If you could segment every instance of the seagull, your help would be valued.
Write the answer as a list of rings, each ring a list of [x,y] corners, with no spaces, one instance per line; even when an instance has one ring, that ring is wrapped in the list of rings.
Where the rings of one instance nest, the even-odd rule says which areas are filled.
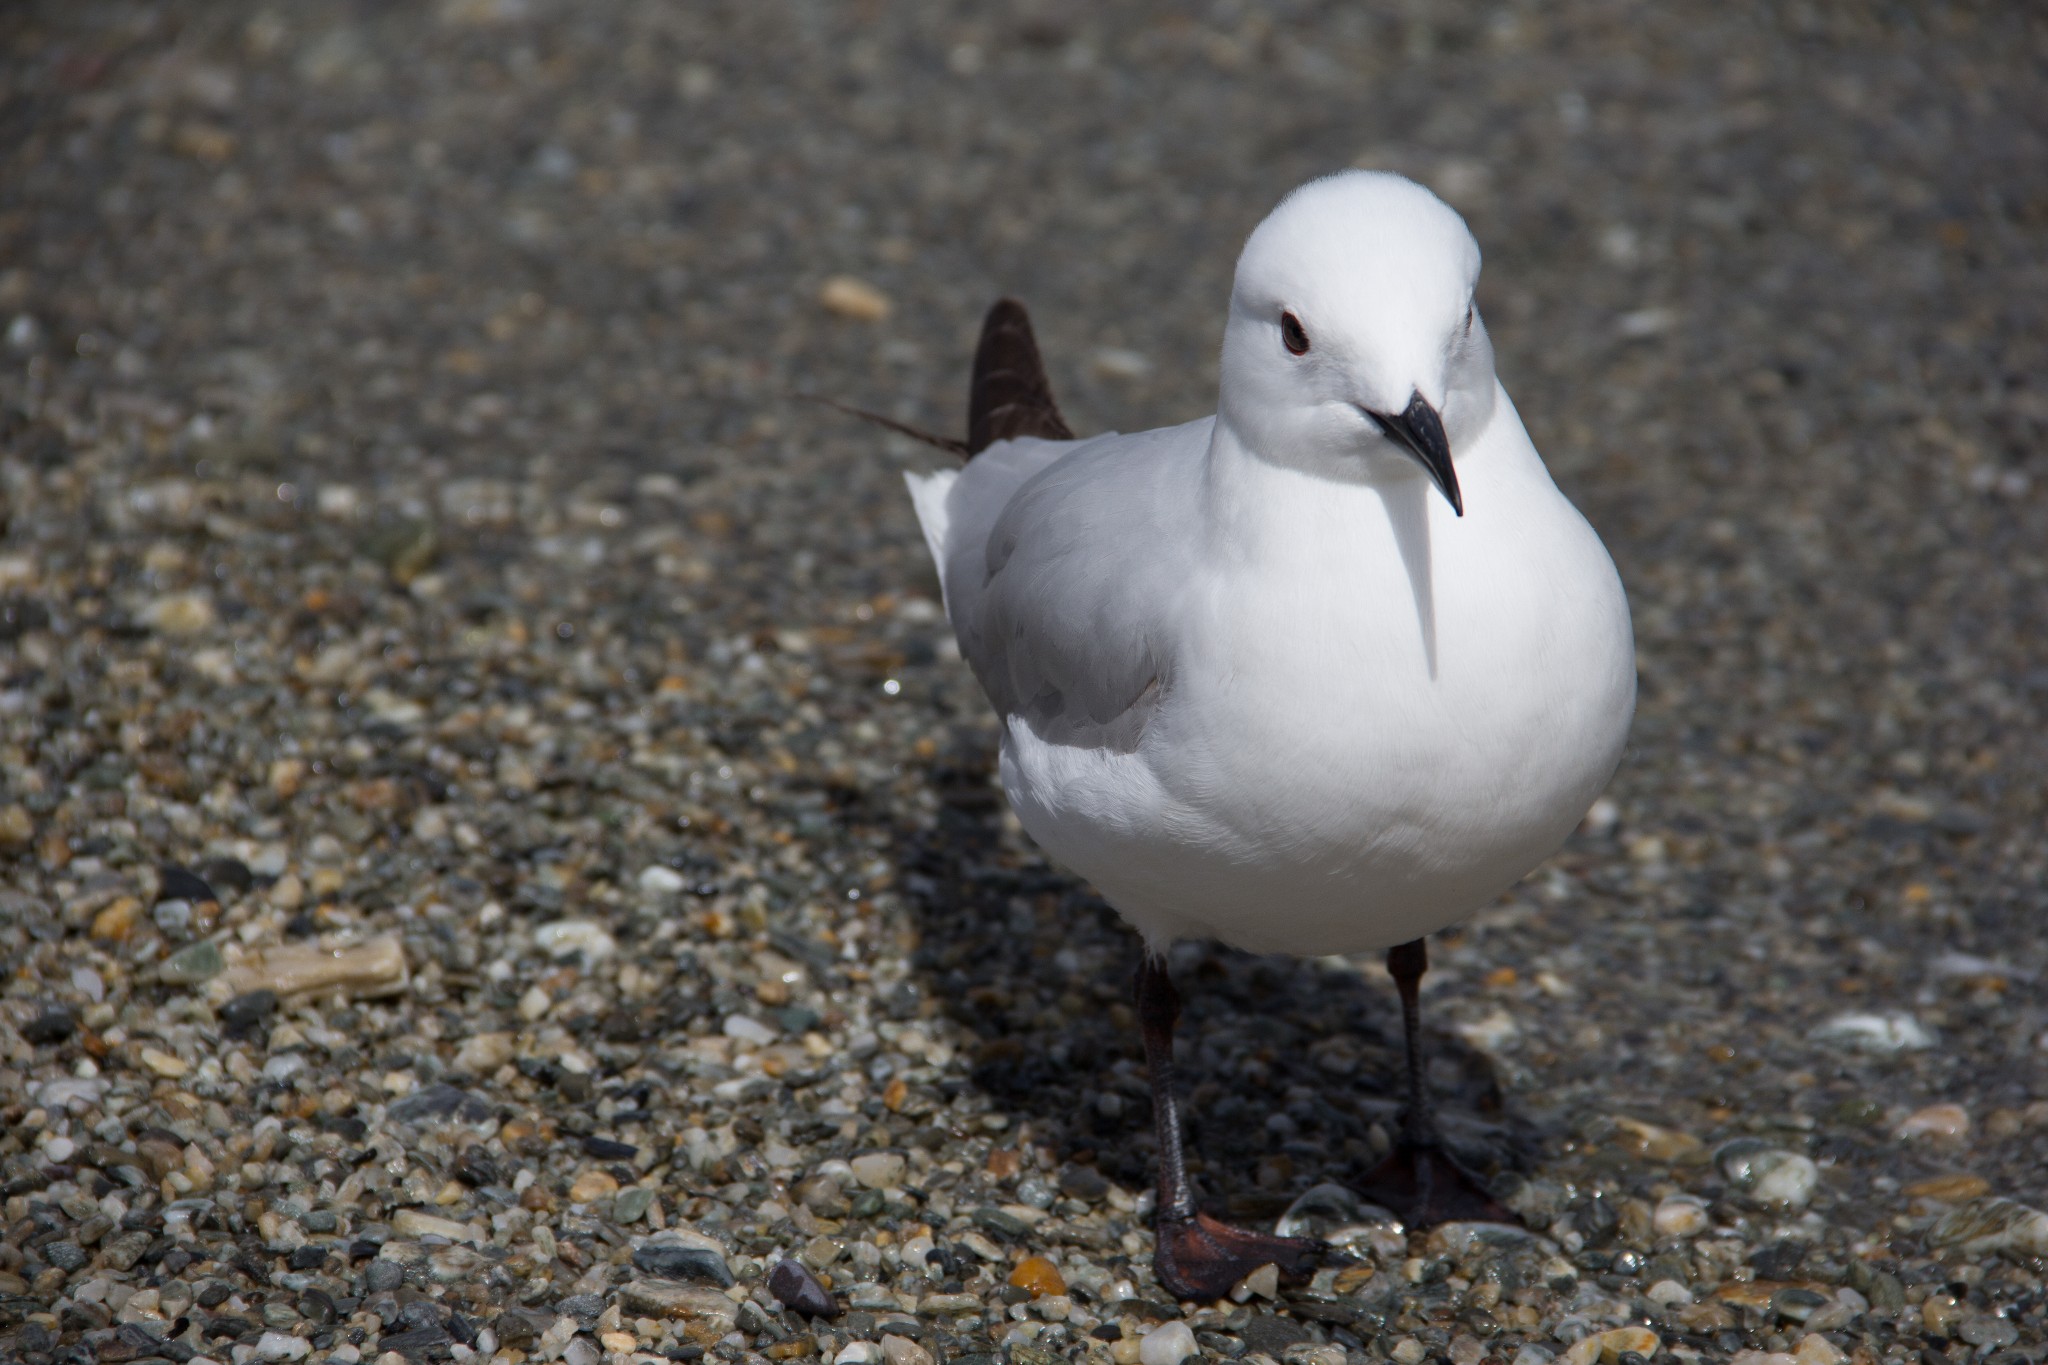
[[[966,441],[925,438],[967,457],[962,467],[907,478],[960,649],[1001,720],[1000,781],[1025,830],[1055,859],[1091,882],[1144,940],[1135,993],[1158,1125],[1155,1276],[1181,1299],[1214,1300],[1267,1262],[1292,1279],[1308,1271],[1319,1244],[1233,1226],[1198,1210],[1186,1171],[1172,1049],[1180,1003],[1164,955],[1174,941],[1211,939],[1255,953],[1340,954],[1382,949],[1402,1005],[1408,1070],[1399,1139],[1366,1190],[1416,1224],[1511,1217],[1443,1145],[1424,1086],[1417,986],[1428,965],[1424,937],[1487,905],[1561,845],[1614,773],[1634,714],[1635,674],[1630,616],[1620,579],[1597,534],[1554,484],[1495,374],[1493,350],[1474,301],[1481,252],[1461,217],[1423,186],[1392,174],[1348,170],[1297,188],[1252,232],[1237,263],[1224,331],[1217,413],[1175,427],[1078,439],[1058,412],[1025,308],[1006,298],[988,312],[973,365]]]

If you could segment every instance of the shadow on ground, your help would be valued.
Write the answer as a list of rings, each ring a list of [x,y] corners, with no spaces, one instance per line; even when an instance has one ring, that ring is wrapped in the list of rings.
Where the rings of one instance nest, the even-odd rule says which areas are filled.
[[[1139,941],[1092,889],[1006,833],[1002,798],[992,779],[994,753],[979,734],[966,734],[931,772],[941,816],[927,828],[899,826],[899,860],[919,916],[918,981],[942,1010],[979,1040],[972,1078],[1006,1114],[1066,1160],[1093,1162],[1103,1174],[1133,1189],[1150,1187],[1156,1151],[1147,1074],[1130,996]],[[1240,1219],[1270,1219],[1309,1186],[1328,1179],[1356,1188],[1383,1154],[1398,1113],[1402,1074],[1401,1025],[1393,987],[1348,965],[1254,956],[1211,943],[1177,945],[1171,961],[1184,1004],[1178,1053],[1188,1115],[1189,1164],[1202,1205]],[[1462,1157],[1504,1189],[1532,1161],[1540,1140],[1534,1127],[1508,1112],[1490,1062],[1456,1036],[1427,1029],[1431,1083],[1448,1139]]]

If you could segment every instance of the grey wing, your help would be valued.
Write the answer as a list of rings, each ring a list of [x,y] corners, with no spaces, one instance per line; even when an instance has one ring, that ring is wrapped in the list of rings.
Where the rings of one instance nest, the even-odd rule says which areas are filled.
[[[1178,505],[1191,499],[1194,481],[1172,464],[1187,457],[1185,427],[1087,444],[1033,478],[1008,501],[983,545],[984,583],[959,625],[963,651],[999,712],[1024,718],[1047,742],[1130,751],[1136,747],[1172,676],[1182,603],[1191,578],[1186,562],[1193,509]]]

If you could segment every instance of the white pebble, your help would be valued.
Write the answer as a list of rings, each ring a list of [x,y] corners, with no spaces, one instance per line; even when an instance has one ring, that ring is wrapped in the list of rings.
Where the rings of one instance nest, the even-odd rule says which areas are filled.
[[[256,1353],[259,1358],[273,1361],[303,1359],[309,1352],[312,1344],[305,1338],[277,1331],[265,1331],[257,1343]]]
[[[865,1341],[852,1341],[838,1351],[833,1360],[833,1365],[876,1365],[884,1359],[882,1349],[874,1343]]]
[[[1704,1201],[1690,1194],[1675,1194],[1662,1199],[1653,1213],[1653,1228],[1659,1237],[1693,1237],[1706,1230],[1710,1224],[1708,1209]]]
[[[1184,1359],[1195,1354],[1198,1349],[1193,1333],[1184,1322],[1176,1321],[1163,1324],[1146,1333],[1140,1343],[1140,1365],[1179,1365]]]
[[[1818,1182],[1818,1167],[1810,1158],[1797,1154],[1788,1153],[1758,1181],[1752,1192],[1759,1203],[1780,1204],[1790,1208],[1803,1208],[1810,1200]]]
[[[685,879],[671,868],[657,864],[648,867],[639,874],[638,885],[643,892],[656,895],[671,895],[682,891],[686,884]]]
[[[579,955],[587,966],[609,958],[617,952],[617,941],[600,925],[590,920],[566,919],[543,924],[534,931],[535,945],[552,958],[560,960]]]
[[[761,1045],[771,1044],[778,1035],[777,1031],[767,1024],[746,1015],[736,1014],[725,1017],[721,1030],[727,1036]]]

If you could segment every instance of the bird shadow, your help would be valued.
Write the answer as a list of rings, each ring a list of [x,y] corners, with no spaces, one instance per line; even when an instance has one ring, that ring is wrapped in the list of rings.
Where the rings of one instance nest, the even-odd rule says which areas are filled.
[[[1092,888],[1053,864],[1007,823],[987,737],[965,730],[927,773],[938,803],[936,820],[897,827],[899,866],[919,923],[913,967],[928,998],[974,1039],[972,1082],[1038,1143],[1131,1189],[1150,1188],[1157,1149],[1147,1071],[1130,997],[1140,942]],[[1176,1053],[1183,1090],[1189,1168],[1202,1206],[1238,1219],[1271,1219],[1313,1183],[1332,1181],[1357,1189],[1386,1152],[1399,1115],[1404,1059],[1398,1004],[1389,981],[1372,981],[1352,963],[1253,955],[1212,943],[1177,944],[1169,960],[1184,1003]],[[1536,1155],[1537,1131],[1508,1112],[1491,1062],[1459,1037],[1426,1027],[1428,1077],[1446,1142],[1471,1167],[1503,1189]]]

